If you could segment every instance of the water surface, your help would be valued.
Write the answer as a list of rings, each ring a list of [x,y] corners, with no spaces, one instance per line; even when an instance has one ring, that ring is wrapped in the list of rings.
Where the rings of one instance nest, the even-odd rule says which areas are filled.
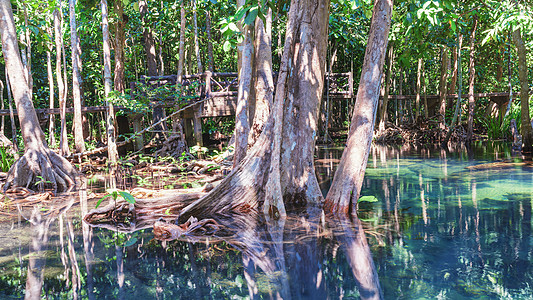
[[[533,169],[526,166],[510,166],[470,170],[465,167],[501,160],[522,161],[502,145],[478,145],[470,150],[461,148],[452,150],[373,147],[361,194],[375,197],[376,202],[364,202],[359,205],[359,220],[329,220],[320,211],[301,209],[295,212],[284,222],[267,222],[261,218],[237,220],[243,225],[239,233],[225,239],[165,242],[154,240],[150,229],[127,233],[91,227],[81,221],[81,216],[94,205],[83,192],[38,206],[11,211],[16,217],[5,216],[0,223],[0,299],[21,299],[26,294],[53,299],[226,299],[248,299],[250,295],[263,298],[308,299],[355,299],[373,296],[377,284],[364,278],[372,278],[373,260],[385,299],[533,299],[533,246],[531,213],[533,208]],[[342,149],[329,148],[318,151],[317,172],[322,188],[325,193]]]

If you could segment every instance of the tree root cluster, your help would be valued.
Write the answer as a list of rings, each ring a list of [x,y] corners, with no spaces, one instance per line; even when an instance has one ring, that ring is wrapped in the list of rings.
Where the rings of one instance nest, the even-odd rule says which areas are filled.
[[[183,208],[207,193],[201,192],[194,192],[192,193],[181,193],[177,195],[156,198],[144,199],[136,199],[135,203],[131,204],[122,199],[111,200],[107,205],[90,211],[84,216],[84,221],[94,227],[100,227],[127,233],[151,227],[156,222],[161,220],[170,221],[175,220]]]
[[[47,148],[39,149],[35,149],[29,148],[14,164],[8,172],[6,182],[3,188],[4,191],[14,187],[22,187],[36,191],[42,191],[49,190],[54,193],[58,193],[70,191],[75,187],[78,175],[76,170],[66,159]]]

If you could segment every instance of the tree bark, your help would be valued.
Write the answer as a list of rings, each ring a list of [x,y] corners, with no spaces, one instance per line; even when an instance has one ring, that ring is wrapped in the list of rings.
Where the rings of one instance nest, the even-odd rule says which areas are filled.
[[[275,218],[285,215],[284,203],[318,203],[322,198],[314,170],[314,141],[316,136],[319,101],[322,95],[326,59],[327,33],[329,10],[329,1],[292,0],[290,8],[284,51],[279,73],[273,111],[260,137],[243,160],[232,173],[209,194],[201,198],[182,210],[178,222],[186,221],[192,215],[202,218],[209,216],[223,216],[232,211],[245,212],[262,209],[269,215]]]
[[[0,33],[2,40],[2,49],[8,74],[10,79],[10,83],[16,105],[25,147],[25,154],[14,163],[8,173],[4,191],[14,186],[21,186],[33,189],[42,189],[49,187],[56,191],[62,192],[71,189],[75,184],[77,172],[67,160],[51,151],[46,144],[44,134],[40,127],[39,122],[32,101],[28,84],[24,74],[24,68],[21,62],[10,0],[0,0]]]
[[[475,69],[475,37],[477,26],[478,20],[477,16],[474,16],[473,25],[470,37],[470,45],[469,68],[469,86],[468,91],[469,95],[468,100],[469,106],[468,104],[467,138],[466,136],[467,142],[471,142],[473,139],[473,130],[474,112],[475,100],[474,95]]]
[[[81,53],[78,52],[79,48],[79,40],[77,34],[76,11],[75,12],[76,0],[69,0],[70,23],[71,31],[71,48],[72,70],[73,93],[74,115],[73,123],[75,143],[75,149],[77,153],[83,153],[85,150],[85,144],[83,134],[83,130],[81,108],[81,91],[79,79],[81,77],[78,63]]]
[[[111,164],[115,164],[118,160],[118,153],[116,144],[115,121],[115,114],[113,104],[107,99],[112,89],[111,66],[111,55],[109,41],[108,12],[107,0],[101,0],[102,21],[103,43],[104,71],[104,94],[107,104],[107,116],[106,120],[108,149],[108,159]]]
[[[356,101],[357,105],[354,110],[347,145],[342,156],[325,201],[325,210],[335,214],[347,214],[351,212],[352,206],[358,201],[366,167],[371,144],[376,112],[378,104],[381,80],[387,47],[393,4],[392,0],[375,0],[369,34]]]
[[[529,105],[529,96],[528,73],[526,56],[527,52],[525,45],[523,41],[520,28],[518,28],[512,33],[513,41],[517,49],[518,55],[518,62],[520,83],[521,87],[520,91],[521,107],[521,131],[523,144],[522,149],[522,153],[531,153],[533,150],[533,130],[530,122]]]
[[[441,67],[441,71],[439,85],[439,127],[441,130],[445,130],[446,126],[445,122],[447,90],[448,68],[447,69],[448,61],[448,57],[447,48],[443,47],[441,51],[442,52]]]

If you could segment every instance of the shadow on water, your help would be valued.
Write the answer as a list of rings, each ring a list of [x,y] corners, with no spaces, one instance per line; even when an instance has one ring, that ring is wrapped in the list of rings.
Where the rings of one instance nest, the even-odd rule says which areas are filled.
[[[504,145],[482,145],[468,149],[459,148],[450,150],[400,147],[373,147],[362,191],[363,196],[373,196],[376,202],[361,202],[357,220],[331,219],[313,208],[295,211],[282,221],[266,220],[261,216],[241,215],[219,220],[226,229],[225,234],[217,236],[186,236],[174,241],[156,240],[148,222],[156,219],[144,215],[133,224],[108,224],[107,228],[92,227],[81,220],[96,203],[89,201],[85,188],[68,197],[44,201],[41,207],[21,209],[17,217],[0,221],[0,299],[38,298],[59,299],[255,299],[305,299],[376,298],[383,294],[385,299],[415,299],[419,298],[464,299],[501,298],[532,299],[533,263],[532,211],[533,207],[533,173],[530,168],[512,167],[493,169],[491,162],[520,162],[525,159],[515,155]],[[326,192],[342,149],[319,149],[316,166],[322,190]]]

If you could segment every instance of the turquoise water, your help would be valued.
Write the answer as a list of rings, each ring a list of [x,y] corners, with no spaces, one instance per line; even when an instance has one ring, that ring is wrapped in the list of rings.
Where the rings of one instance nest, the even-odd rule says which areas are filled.
[[[492,162],[496,158],[508,161],[521,162],[522,158],[513,156],[502,147],[487,150],[482,148],[451,153],[444,151],[429,152],[374,149],[366,174],[363,195],[375,195],[380,201],[372,204],[361,203],[359,216],[372,224],[368,227],[387,226],[376,239],[369,235],[381,284],[387,298],[424,299],[533,299],[533,244],[531,215],[533,207],[533,167],[506,165],[478,170],[469,170],[464,167]]]
[[[533,245],[531,216],[533,207],[533,168],[518,165],[470,170],[465,167],[503,160],[519,162],[523,160],[503,146],[479,145],[471,150],[457,149],[452,151],[402,148],[372,148],[362,194],[375,197],[378,202],[362,202],[359,206],[360,221],[330,220],[319,211],[303,209],[292,213],[285,222],[267,222],[260,218],[236,218],[226,221],[241,224],[237,234],[222,239],[166,242],[155,240],[150,228],[130,233],[122,233],[107,229],[90,227],[80,220],[84,211],[94,207],[94,201],[86,201],[87,194],[81,193],[47,204],[36,210],[29,208],[14,211],[15,217],[3,217],[0,223],[0,299],[21,299],[33,288],[37,290],[34,298],[65,299],[228,299],[270,298],[299,299],[348,299],[369,298],[378,286],[369,279],[376,271],[385,299],[533,299]],[[317,163],[317,175],[325,192],[331,179],[340,149],[321,149]]]

